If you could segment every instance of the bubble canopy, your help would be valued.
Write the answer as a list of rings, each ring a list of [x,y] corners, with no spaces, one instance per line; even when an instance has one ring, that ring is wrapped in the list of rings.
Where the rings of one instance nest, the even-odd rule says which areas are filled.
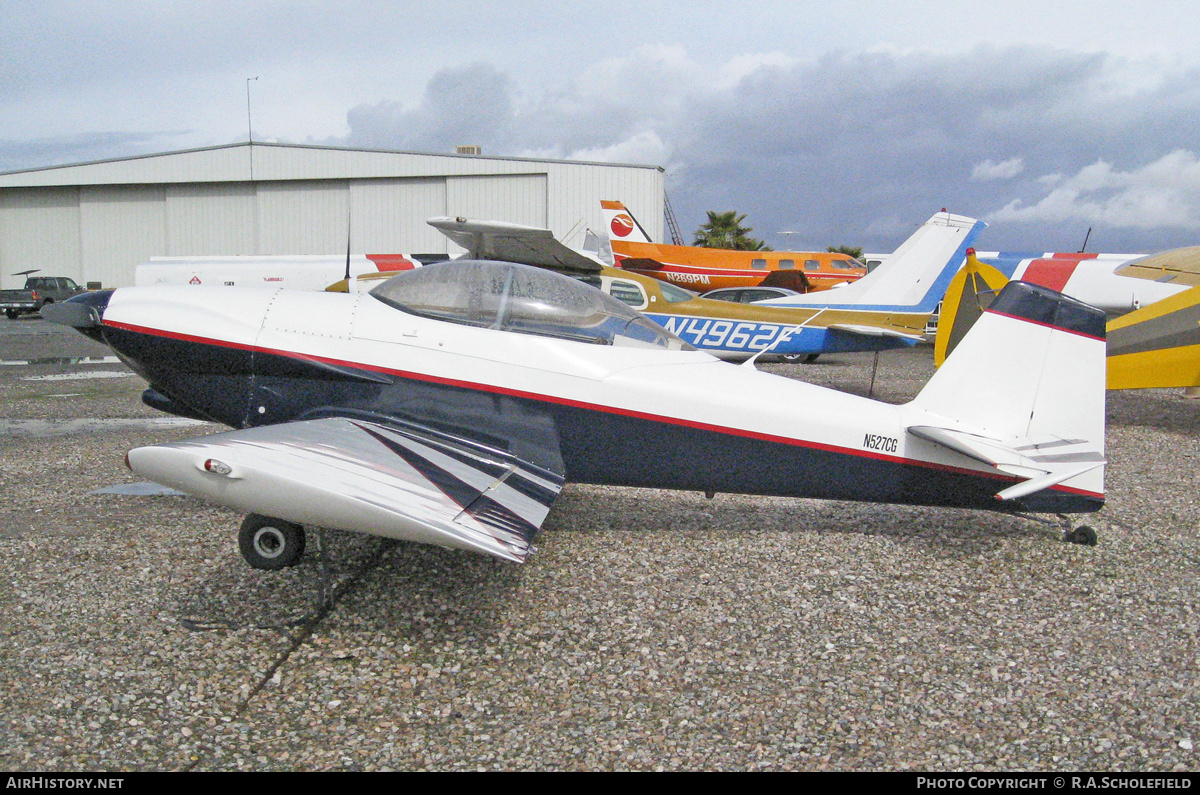
[[[403,272],[370,291],[371,296],[400,311],[441,321],[504,331],[540,335],[595,344],[693,350],[691,346],[619,301],[582,282],[545,269],[503,262],[475,260],[455,260]]]

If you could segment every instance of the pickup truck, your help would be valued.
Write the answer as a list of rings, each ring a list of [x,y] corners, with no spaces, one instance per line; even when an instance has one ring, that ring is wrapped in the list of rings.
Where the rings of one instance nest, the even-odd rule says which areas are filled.
[[[38,312],[44,304],[62,301],[86,291],[68,277],[29,277],[22,290],[0,290],[0,307],[11,321],[22,314]]]

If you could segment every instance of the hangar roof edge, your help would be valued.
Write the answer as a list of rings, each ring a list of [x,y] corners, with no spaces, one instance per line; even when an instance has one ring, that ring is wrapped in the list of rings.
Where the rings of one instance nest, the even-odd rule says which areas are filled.
[[[482,155],[361,148],[306,144],[259,142],[241,142],[212,146],[61,164],[0,172],[0,187],[25,187],[33,183],[23,181],[5,184],[5,177],[57,172],[66,169],[79,168],[137,161],[149,161],[177,156],[254,147],[322,152],[340,152],[369,155],[394,155],[427,158],[427,157],[477,161],[505,161],[527,163],[550,163],[571,165],[599,166],[656,170],[665,173],[665,167],[658,165],[513,156]]]

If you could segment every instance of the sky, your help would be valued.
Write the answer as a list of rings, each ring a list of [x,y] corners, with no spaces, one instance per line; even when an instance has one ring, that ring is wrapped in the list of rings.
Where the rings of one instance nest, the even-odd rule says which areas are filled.
[[[888,252],[941,208],[988,221],[980,249],[1075,251],[1088,239],[1088,251],[1147,252],[1200,243],[1200,5],[1191,0],[928,1],[913,5],[871,0],[688,2],[538,0],[409,2],[163,0],[132,2],[0,0],[0,172],[246,141],[251,127],[255,140],[447,153],[460,144],[480,144],[485,155],[548,157],[664,166],[669,200],[688,238],[710,210],[743,212],[754,234],[778,250],[862,245],[867,251]]]

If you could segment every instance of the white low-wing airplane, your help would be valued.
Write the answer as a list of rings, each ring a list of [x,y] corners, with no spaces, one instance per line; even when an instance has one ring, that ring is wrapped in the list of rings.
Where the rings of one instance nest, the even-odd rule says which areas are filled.
[[[251,566],[272,569],[294,564],[304,550],[304,525],[349,530],[464,549],[521,562],[564,481],[648,487],[1053,513],[1092,512],[1104,504],[1104,315],[1045,288],[1011,282],[916,399],[905,405],[886,404],[721,361],[683,342],[612,297],[552,271],[502,262],[459,260],[402,273],[364,295],[215,287],[135,287],[94,293],[57,305],[51,316],[105,342],[150,384],[143,400],[164,411],[221,422],[237,430],[129,451],[129,467],[146,478],[250,513],[239,534],[242,552]],[[1094,532],[1080,527],[1068,540],[1094,544]]]

